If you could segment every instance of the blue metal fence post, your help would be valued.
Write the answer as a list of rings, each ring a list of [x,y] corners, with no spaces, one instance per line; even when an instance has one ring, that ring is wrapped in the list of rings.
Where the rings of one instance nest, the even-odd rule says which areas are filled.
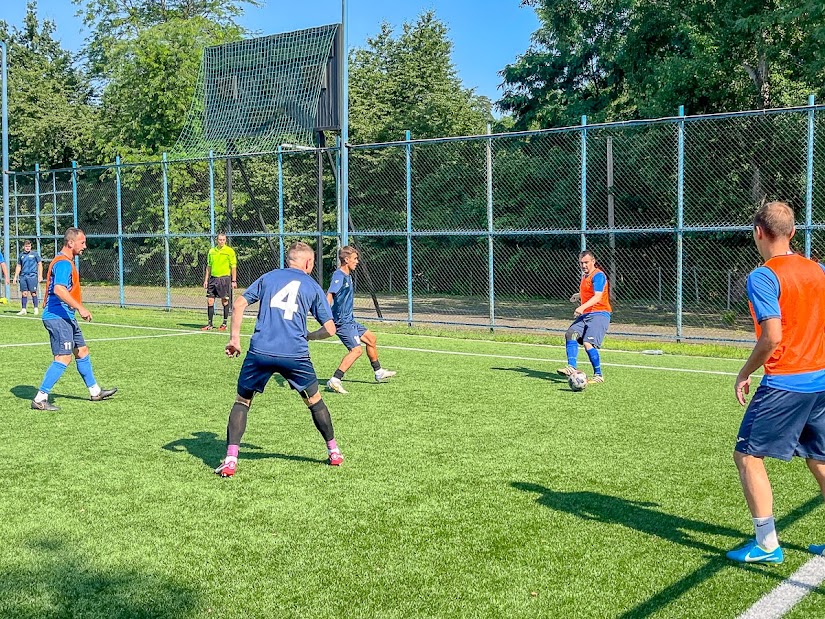
[[[283,171],[283,162],[282,145],[277,146],[278,192],[278,215],[279,237],[279,268],[284,268],[285,262],[284,237],[284,194]]]
[[[171,309],[171,287],[170,264],[169,229],[170,229],[169,220],[168,172],[167,152],[162,153],[163,196],[164,228],[164,249],[165,271],[166,299],[166,306],[167,310]]]
[[[55,256],[58,252],[57,242],[58,230],[57,198],[56,179],[56,172],[52,172],[52,194],[53,216],[53,229],[54,237],[53,235],[54,252]]]
[[[486,176],[487,220],[488,234],[487,238],[488,252],[488,292],[489,314],[489,325],[491,332],[495,330],[495,298],[494,263],[494,246],[493,237],[494,229],[493,206],[493,170],[492,137],[486,139]],[[492,131],[491,124],[487,123],[487,135],[492,136]]]
[[[341,141],[340,136],[336,136],[335,168],[334,173],[336,181],[336,243],[337,241],[336,254],[341,249],[342,245],[341,241],[342,237],[342,223],[341,198],[342,194],[340,170],[341,162]]]
[[[349,116],[349,74],[348,51],[348,16],[346,0],[342,0],[342,27],[341,46],[339,58],[342,80],[342,89],[340,106],[341,138],[341,154],[340,165],[342,229],[341,240],[343,245],[349,245],[349,194],[348,190],[349,174],[348,130]]]
[[[35,210],[35,225],[36,247],[39,256],[41,253],[41,242],[40,238],[41,234],[40,217],[40,168],[39,163],[35,163],[35,172],[34,176],[35,180],[34,186],[35,194],[34,198],[35,198],[34,206]]]
[[[411,132],[407,129],[405,133],[406,175],[406,235],[407,257],[407,284],[408,326],[412,326],[413,320],[413,271],[412,226],[412,188],[411,165]]]
[[[587,122],[587,118],[584,114],[581,119],[581,213],[581,239],[580,246],[582,251],[586,249],[587,245],[586,237],[587,215]]]
[[[684,263],[683,243],[684,239],[684,183],[685,161],[685,112],[683,104],[679,109],[679,118],[677,126],[678,134],[677,175],[677,215],[676,238],[676,333],[677,341],[681,341],[683,334],[683,297]]]
[[[814,162],[815,120],[815,99],[814,95],[809,95],[808,101],[807,152],[806,189],[805,238],[805,256],[810,258],[812,246],[813,204],[813,184]]]
[[[76,161],[72,161],[72,181],[73,221],[73,227],[78,227],[78,181],[77,177],[78,169]],[[79,270],[80,261],[78,256],[75,256],[75,263],[76,267]]]
[[[116,158],[116,195],[117,217],[118,258],[119,301],[121,307],[125,307],[124,267],[123,235],[122,214],[122,205],[121,162],[119,154]]]
[[[214,154],[213,150],[209,150],[209,157],[208,167],[209,173],[209,181],[210,203],[209,209],[210,225],[210,242],[215,243],[216,226],[215,217],[215,193],[214,160]]]
[[[8,108],[8,94],[7,47],[5,42],[0,41],[0,53],[2,53],[2,61],[0,65],[0,80],[2,80],[2,90],[0,96],[0,127],[2,135],[0,139],[2,143],[2,170],[0,174],[2,178],[3,204],[3,254],[9,261],[10,243],[9,183],[9,145]],[[9,283],[4,281],[4,297],[9,299],[11,291]]]

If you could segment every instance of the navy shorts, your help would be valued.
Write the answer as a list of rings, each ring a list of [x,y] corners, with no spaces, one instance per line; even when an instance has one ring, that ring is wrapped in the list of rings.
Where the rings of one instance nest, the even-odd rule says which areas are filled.
[[[348,350],[352,350],[361,346],[361,337],[369,329],[357,322],[352,322],[337,326],[336,324],[336,334],[340,340],[346,347]]]
[[[237,393],[242,397],[248,399],[255,393],[262,393],[271,376],[276,373],[280,375],[297,391],[302,392],[318,382],[314,368],[309,357],[297,358],[271,356],[248,351],[246,355],[238,378]]]
[[[795,456],[825,461],[825,392],[813,393],[799,393],[786,391],[760,385],[757,389],[746,411],[739,430],[735,450],[742,453],[762,457],[771,457],[786,461],[790,461]]]
[[[19,279],[19,286],[20,292],[24,292],[28,291],[37,294],[37,286],[38,282],[37,275],[21,275]]]
[[[569,328],[567,332],[575,337],[576,341],[580,344],[588,343],[597,348],[601,347],[604,338],[607,332],[610,322],[610,314],[602,312],[592,312],[583,314],[575,319]]]
[[[86,346],[84,338],[77,321],[72,319],[57,318],[43,320],[44,326],[49,334],[51,347],[52,352],[54,356],[63,355],[71,355],[74,349]]]

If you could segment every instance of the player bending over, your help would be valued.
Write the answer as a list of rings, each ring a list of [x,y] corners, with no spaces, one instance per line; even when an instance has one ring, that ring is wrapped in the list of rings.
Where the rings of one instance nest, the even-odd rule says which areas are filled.
[[[579,262],[582,272],[579,294],[571,296],[571,301],[581,303],[574,311],[575,319],[565,334],[568,365],[556,371],[568,377],[577,372],[577,360],[579,344],[583,344],[593,367],[594,374],[588,383],[604,383],[601,367],[599,350],[609,327],[612,309],[609,298],[609,285],[606,276],[602,270],[596,266],[596,259],[593,251],[585,250],[579,254]]]
[[[340,248],[339,255],[340,268],[334,272],[327,294],[327,299],[331,307],[338,337],[349,351],[342,360],[333,376],[327,383],[328,388],[340,394],[348,394],[341,383],[345,373],[362,354],[361,342],[365,344],[368,357],[374,371],[375,380],[379,382],[396,375],[395,371],[383,369],[378,359],[376,338],[374,334],[354,319],[354,292],[351,274],[359,264],[358,252],[354,247],[347,246]]]
[[[255,329],[238,378],[236,400],[230,412],[227,430],[227,455],[215,472],[223,477],[230,477],[235,474],[240,444],[246,428],[248,412],[255,393],[262,393],[272,375],[278,373],[300,394],[311,413],[314,424],[326,442],[330,465],[338,466],[344,461],[336,442],[329,411],[321,396],[315,371],[310,359],[307,340],[325,339],[336,332],[330,309],[321,287],[308,275],[314,268],[314,250],[306,244],[297,242],[290,247],[287,254],[288,268],[272,270],[258,279],[234,302],[230,331],[230,340],[225,349],[227,356],[234,357],[240,354],[240,331],[244,310],[251,303],[260,302]],[[323,327],[307,335],[306,316],[310,312]]]
[[[785,558],[775,530],[772,489],[764,464],[764,456],[790,461],[794,456],[805,458],[809,469],[825,496],[825,266],[790,251],[790,240],[795,232],[793,211],[786,203],[772,202],[759,208],[754,219],[753,239],[765,263],[747,277],[747,290],[757,338],[755,347],[736,378],[734,394],[741,405],[745,406],[745,394],[749,394],[751,374],[764,364],[764,375],[746,411],[738,432],[734,456],[742,487],[753,520],[755,538],[740,548],[727,553],[727,558],[744,563],[782,563]],[[810,545],[809,551],[822,555],[825,545]]]

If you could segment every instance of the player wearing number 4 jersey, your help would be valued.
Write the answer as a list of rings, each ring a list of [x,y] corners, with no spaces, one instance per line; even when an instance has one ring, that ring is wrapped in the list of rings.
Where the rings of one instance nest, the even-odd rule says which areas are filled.
[[[318,381],[309,355],[308,340],[323,339],[335,334],[335,328],[330,308],[320,287],[308,274],[314,269],[314,249],[303,243],[295,243],[289,249],[287,259],[289,268],[270,271],[258,279],[234,302],[229,341],[225,352],[232,358],[240,354],[240,329],[245,308],[250,304],[258,302],[259,308],[254,332],[238,378],[236,400],[230,412],[227,430],[227,455],[215,472],[223,477],[230,477],[235,474],[241,440],[246,428],[248,412],[255,393],[261,393],[273,374],[278,373],[300,394],[311,413],[314,424],[327,443],[329,465],[338,466],[344,461],[336,442],[329,411],[319,391]],[[310,312],[323,327],[308,335],[306,319]]]
[[[351,274],[359,265],[359,256],[355,247],[345,246],[339,252],[340,267],[333,275],[327,294],[327,300],[331,306],[338,337],[348,350],[334,374],[326,384],[329,389],[341,394],[348,394],[341,383],[345,373],[362,354],[361,342],[366,346],[367,354],[374,372],[375,380],[379,382],[396,375],[396,372],[382,368],[378,358],[377,344],[375,335],[354,319],[354,289]]]

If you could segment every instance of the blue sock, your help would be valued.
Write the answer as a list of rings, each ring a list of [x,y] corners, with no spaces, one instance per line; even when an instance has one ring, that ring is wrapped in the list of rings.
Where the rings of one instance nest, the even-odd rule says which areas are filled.
[[[566,340],[566,349],[568,364],[569,365],[575,368],[577,365],[577,358],[579,345],[577,341],[573,340]]]
[[[38,307],[38,299],[37,295],[32,295],[32,303],[35,308]]]
[[[39,390],[44,393],[49,393],[66,369],[68,366],[57,361],[53,361],[47,370],[45,374]]]
[[[587,350],[587,353],[594,370],[594,374],[601,375],[600,358],[599,352],[597,348],[594,347]]]
[[[87,387],[90,388],[97,384],[94,376],[89,354],[85,357],[81,358],[77,358],[76,362],[77,368]]]
[[[22,296],[22,308],[25,309],[27,308],[28,302],[28,296]]]

